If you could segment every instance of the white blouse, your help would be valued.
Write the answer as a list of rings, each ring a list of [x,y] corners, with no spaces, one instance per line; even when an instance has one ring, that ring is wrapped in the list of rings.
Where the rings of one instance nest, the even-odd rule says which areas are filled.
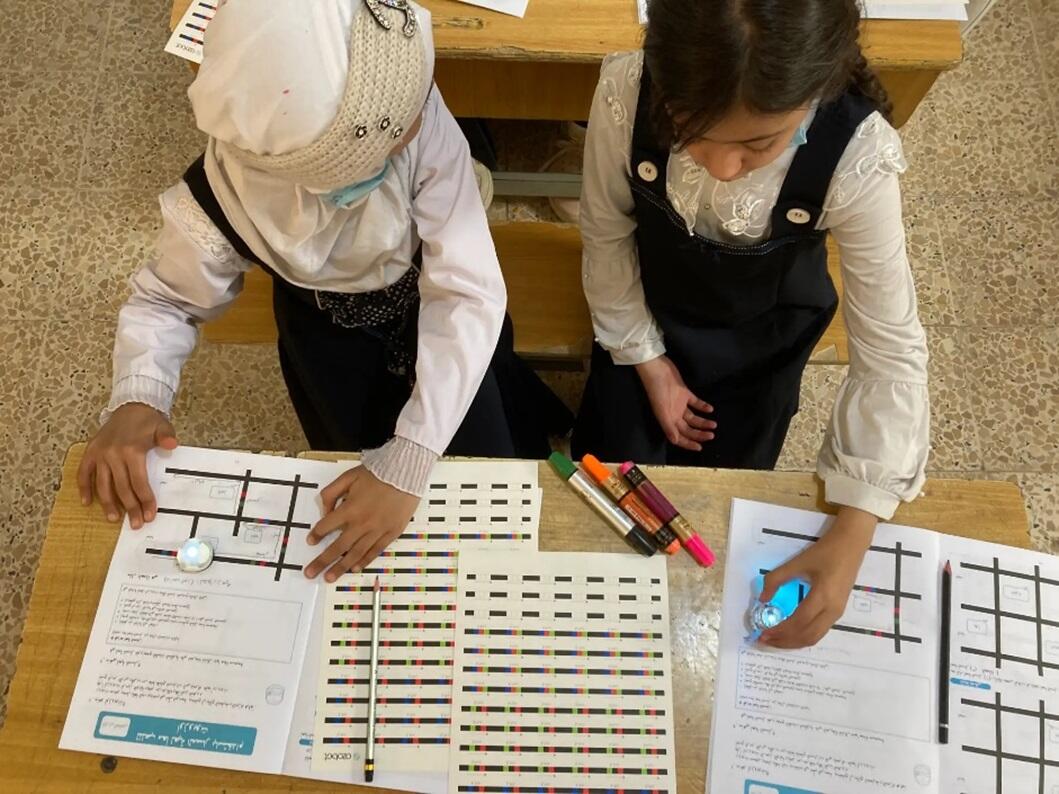
[[[898,134],[877,112],[859,125],[834,173],[818,226],[831,232],[840,252],[844,289],[844,313],[850,349],[850,371],[839,392],[818,462],[818,472],[825,482],[828,502],[858,507],[888,520],[901,500],[911,501],[922,488],[929,445],[929,410],[926,339],[918,318],[914,286],[906,254],[898,175],[907,169]],[[583,242],[583,281],[597,340],[621,366],[650,360],[666,353],[663,335],[646,303],[639,270],[633,195],[628,180],[631,174],[630,152],[643,63],[643,51],[615,54],[605,60],[593,102],[587,134],[580,219]],[[732,182],[717,181],[685,152],[672,152],[667,167],[667,197],[688,231],[730,244],[754,244],[769,236],[772,211],[797,148],[792,146],[773,162]]]
[[[344,272],[329,266],[324,284],[314,282],[280,262],[274,262],[282,276],[299,286],[346,292],[370,291],[395,282],[412,266],[412,256],[422,241],[416,384],[396,423],[395,438],[377,452],[365,455],[364,461],[378,477],[407,492],[422,493],[435,459],[444,452],[466,414],[492,358],[506,306],[506,292],[474,174],[467,142],[437,91],[432,91],[425,107],[421,131],[392,161],[386,183],[371,194],[371,212],[361,213],[356,247],[370,247],[361,258],[350,259]],[[126,402],[142,402],[168,414],[174,401],[183,364],[196,345],[199,325],[222,314],[242,290],[244,273],[255,265],[240,256],[195,200],[183,180],[160,195],[163,224],[153,255],[131,279],[132,293],[120,311],[115,344],[112,396],[101,421]]]

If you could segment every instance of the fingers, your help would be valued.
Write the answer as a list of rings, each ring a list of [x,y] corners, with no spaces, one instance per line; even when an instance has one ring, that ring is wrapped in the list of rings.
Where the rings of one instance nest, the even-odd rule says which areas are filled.
[[[127,461],[121,458],[115,457],[108,461],[110,469],[114,491],[128,514],[130,523],[133,529],[140,529],[143,525],[143,518],[140,503],[132,489],[127,467]]]
[[[154,495],[149,483],[146,464],[146,457],[140,457],[136,460],[129,462],[128,469],[131,488],[140,505],[144,522],[148,523],[154,520],[156,513],[157,507]]]
[[[795,557],[790,561],[779,566],[767,573],[764,577],[763,588],[758,600],[763,603],[771,600],[775,595],[779,587],[788,581],[798,577],[801,572],[799,567],[792,564],[799,558]]]
[[[688,408],[683,415],[683,419],[690,427],[701,430],[715,430],[718,424],[714,421],[700,416]]]
[[[307,578],[314,578],[322,571],[328,568],[340,558],[350,547],[356,538],[347,532],[334,539],[321,554],[317,557],[304,569],[304,573]]]
[[[160,421],[155,431],[154,442],[155,446],[168,450],[174,450],[178,445],[175,430],[170,422],[166,421]]]
[[[681,431],[678,423],[673,423],[668,426],[663,426],[663,430],[668,441],[675,446],[697,452],[702,450],[701,444],[693,439],[685,436]]]
[[[357,571],[361,571],[365,569],[375,560],[379,557],[393,539],[394,538],[383,535],[352,565],[351,570]]]
[[[677,424],[678,430],[683,437],[700,443],[706,441],[712,440],[715,434],[712,431],[697,429],[691,426],[682,418]]]
[[[352,517],[349,511],[345,510],[333,510],[329,512],[315,525],[311,529],[306,538],[308,545],[315,545],[325,538],[333,532],[340,529],[350,523]]]
[[[824,611],[826,607],[826,601],[813,590],[797,608],[792,615],[775,628],[763,632],[760,639],[762,643],[773,647],[788,648],[802,647],[805,643],[800,640],[807,629]]]
[[[320,492],[323,507],[325,512],[330,512],[334,510],[339,498],[345,495],[349,488],[359,477],[361,473],[360,467],[356,467],[345,472],[337,478]]]
[[[87,451],[78,468],[77,475],[78,488],[82,504],[88,507],[92,502],[92,496],[93,472],[95,468],[95,458]]]
[[[843,612],[834,608],[822,597],[812,604],[813,609],[807,610],[805,615],[800,614],[811,603],[808,597],[789,619],[776,628],[764,633],[761,638],[763,642],[771,647],[786,649],[795,649],[814,645],[822,639]]]
[[[701,413],[713,413],[714,409],[712,406],[689,392],[688,406]]]
[[[359,572],[363,567],[359,562],[366,557],[369,550],[374,547],[375,535],[366,533],[356,540],[338,562],[328,569],[324,577],[327,582],[331,583],[348,571]],[[385,542],[381,546],[385,548]]]
[[[101,461],[96,465],[95,476],[95,483],[101,506],[108,520],[114,522],[119,520],[119,512],[115,503],[111,474],[109,467],[105,461]]]

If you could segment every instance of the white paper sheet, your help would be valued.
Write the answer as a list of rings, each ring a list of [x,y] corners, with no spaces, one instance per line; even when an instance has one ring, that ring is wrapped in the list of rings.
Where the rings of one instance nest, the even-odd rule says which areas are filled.
[[[923,0],[865,0],[862,4],[862,17],[868,19],[908,19],[967,20],[966,0],[941,0],[937,2],[923,2]],[[646,24],[648,19],[648,0],[636,0],[638,20],[641,25]]]
[[[174,30],[166,44],[165,51],[195,63],[201,63],[203,56],[203,44],[205,32],[219,5],[218,0],[191,0],[189,7]]]
[[[461,2],[479,7],[484,8],[520,18],[524,17],[526,9],[528,5],[528,0],[458,0]]]
[[[318,492],[339,474],[344,465],[186,448],[149,455],[149,477],[159,503],[158,518],[139,532],[123,525],[106,580],[60,744],[64,748],[201,765],[280,773],[319,586],[300,571],[317,553],[303,542],[307,530],[322,516]],[[191,535],[212,541],[216,557],[210,568],[198,574],[182,573],[174,562],[177,548]]]
[[[825,515],[733,499],[710,758],[710,792],[812,792],[874,794],[897,791],[936,792],[939,756],[933,740],[936,725],[938,612],[936,599],[937,535],[891,524],[879,527],[843,617],[817,647],[791,652],[764,649],[747,641],[746,613],[754,597],[750,586],[755,577],[792,557],[822,532],[830,518]]]
[[[950,685],[950,740],[943,753],[945,791],[967,794],[1014,794],[1021,792],[1059,791],[1059,559],[1038,553],[956,538],[943,539],[943,559],[950,559],[953,570]]]
[[[450,760],[450,792],[676,791],[666,560],[622,554],[572,553],[511,554],[474,550],[460,553],[458,627],[453,693],[453,729]]]
[[[316,770],[362,769],[367,708],[367,672],[373,580],[379,575],[383,587],[379,687],[376,730],[376,769],[428,772],[444,776],[448,768],[448,747],[456,608],[457,556],[472,548],[496,548],[514,554],[536,552],[541,499],[536,463],[463,463],[439,468],[408,530],[376,562],[359,575],[348,575],[329,588],[322,642],[316,732],[322,739],[315,748],[313,765]]]

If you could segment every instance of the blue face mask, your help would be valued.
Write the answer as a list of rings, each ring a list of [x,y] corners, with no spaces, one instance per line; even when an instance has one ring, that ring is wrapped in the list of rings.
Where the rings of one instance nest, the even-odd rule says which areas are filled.
[[[388,159],[378,174],[366,180],[340,188],[326,195],[327,200],[336,206],[342,208],[346,208],[378,187],[384,180],[388,172],[390,164]]]
[[[808,119],[799,126],[791,140],[788,148],[794,148],[803,145],[807,143],[807,137]]]

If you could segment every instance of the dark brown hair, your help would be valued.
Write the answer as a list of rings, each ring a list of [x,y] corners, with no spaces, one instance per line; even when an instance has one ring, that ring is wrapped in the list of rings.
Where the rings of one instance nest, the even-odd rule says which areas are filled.
[[[649,19],[644,44],[645,60],[652,79],[652,117],[662,144],[682,146],[702,136],[731,109],[740,105],[761,114],[789,112],[818,100],[828,102],[853,87],[874,102],[882,114],[889,119],[892,107],[882,85],[864,57],[858,42],[860,13],[856,0],[649,0]]]

